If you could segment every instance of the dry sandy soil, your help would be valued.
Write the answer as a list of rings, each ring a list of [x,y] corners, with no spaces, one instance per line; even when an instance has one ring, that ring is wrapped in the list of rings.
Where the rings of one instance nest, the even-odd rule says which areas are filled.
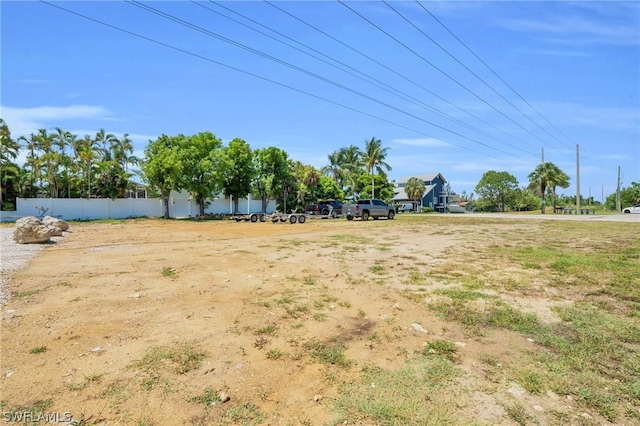
[[[449,414],[441,423],[517,425],[503,408],[517,401],[538,424],[549,424],[548,411],[567,413],[567,424],[579,424],[586,417],[602,423],[595,414],[584,413],[571,401],[551,393],[532,395],[497,373],[487,374],[488,366],[478,358],[508,353],[514,357],[536,344],[517,333],[497,329],[488,331],[483,338],[475,338],[458,325],[443,321],[421,301],[402,296],[402,290],[417,287],[411,280],[411,272],[432,273],[471,252],[498,242],[502,232],[536,232],[537,222],[491,221],[476,225],[468,221],[446,222],[427,218],[419,223],[402,216],[393,221],[311,220],[304,224],[135,220],[112,223],[75,223],[63,239],[43,250],[7,284],[12,296],[2,310],[1,422],[8,420],[7,412],[70,413],[77,424],[144,425],[228,424],[315,425],[332,424],[338,417],[334,405],[342,384],[358,380],[365,366],[397,370],[432,340],[456,342],[458,376],[433,400]],[[512,297],[508,300],[521,309],[536,313],[541,321],[557,321],[550,308],[559,300],[543,290],[529,292],[527,298]],[[329,362],[313,350],[336,343],[345,349],[342,358]],[[448,284],[431,280],[420,284],[426,291]],[[365,418],[352,418],[348,424],[377,424]],[[456,274],[449,265],[442,274]]]

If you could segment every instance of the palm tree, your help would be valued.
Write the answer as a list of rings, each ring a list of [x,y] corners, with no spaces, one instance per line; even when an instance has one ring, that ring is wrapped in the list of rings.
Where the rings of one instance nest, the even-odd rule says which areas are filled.
[[[372,198],[374,198],[374,172],[383,173],[383,168],[390,172],[391,166],[387,163],[385,161],[389,147],[382,148],[381,140],[372,136],[371,140],[365,141],[365,149],[363,153],[363,160],[368,172],[371,174],[372,180]]]
[[[17,165],[12,162],[17,158],[20,147],[20,144],[12,139],[9,129],[4,120],[0,117],[0,182],[0,206],[3,206],[3,194],[7,189],[7,185],[9,180],[9,176],[14,176],[18,171]]]
[[[335,182],[339,184],[342,176],[343,175],[342,170],[342,166],[340,156],[340,151],[335,151],[330,154],[327,157],[329,161],[329,164],[321,169],[322,173],[329,176],[333,178]]]
[[[345,186],[349,189],[344,192],[350,194],[354,199],[356,194],[355,194],[357,182],[357,177],[364,167],[363,157],[363,153],[361,149],[355,145],[349,145],[351,146],[341,148],[339,151],[339,161],[342,172],[342,181],[343,190]],[[344,184],[348,181],[348,185]]]
[[[533,172],[529,174],[530,186],[531,189],[539,190],[542,200],[541,209],[541,213],[544,214],[546,209],[545,196],[547,188],[552,188],[553,202],[554,212],[556,201],[555,190],[558,185],[562,188],[567,188],[569,185],[569,176],[565,173],[552,162],[544,162],[539,164]]]
[[[423,181],[415,177],[411,177],[405,184],[404,189],[408,197],[413,200],[414,204],[414,210],[417,211],[417,200],[422,198],[424,194],[425,190],[425,185]]]

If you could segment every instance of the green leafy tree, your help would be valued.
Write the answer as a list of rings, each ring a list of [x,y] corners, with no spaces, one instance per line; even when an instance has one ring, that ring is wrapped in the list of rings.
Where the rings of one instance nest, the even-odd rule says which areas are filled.
[[[12,139],[10,131],[8,126],[4,120],[0,117],[0,207],[4,210],[5,208],[13,210],[15,203],[17,182],[20,174],[20,168],[14,162],[18,156],[20,149],[20,144]]]
[[[630,186],[620,190],[620,202],[622,208],[633,206],[640,203],[640,182],[632,182]],[[608,196],[605,201],[605,207],[610,210],[616,210],[616,192]]]
[[[254,154],[249,144],[245,141],[239,138],[234,138],[224,150],[224,164],[223,189],[225,196],[230,196],[233,200],[233,207],[234,213],[238,213],[238,207],[239,199],[246,197],[251,193],[251,186],[255,176],[255,171]],[[263,213],[267,207],[263,203]]]
[[[365,141],[365,148],[362,154],[363,161],[370,176],[371,180],[371,197],[375,199],[374,192],[375,185],[374,178],[375,172],[384,173],[383,169],[389,171],[392,169],[390,165],[385,162],[389,147],[382,147],[382,141],[373,137],[369,140]]]
[[[515,209],[518,211],[531,211],[539,209],[541,203],[540,199],[537,195],[526,188],[519,188],[516,192],[514,203]]]
[[[163,134],[155,140],[150,142],[147,146],[144,152],[145,156],[142,162],[142,167],[143,177],[151,187],[159,192],[163,203],[164,218],[169,219],[169,197],[172,190],[180,190],[183,179],[183,165],[181,160],[180,149],[184,142],[185,137],[182,135],[171,137]]]
[[[317,186],[318,190],[317,196],[318,200],[327,199],[344,200],[344,191],[340,188],[335,180],[330,177],[326,176],[320,176]]]
[[[393,183],[389,182],[385,174],[371,175],[364,173],[359,175],[358,186],[357,188],[359,193],[364,194],[372,194],[374,198],[380,199],[386,202],[390,202],[394,195],[394,187]]]
[[[254,151],[254,161],[255,173],[253,181],[253,187],[261,200],[262,204],[262,211],[265,213],[269,199],[282,199],[283,183],[289,176],[289,167],[288,156],[286,152],[276,147],[268,147]]]
[[[404,188],[405,192],[409,198],[413,200],[414,206],[414,211],[417,211],[417,200],[422,199],[426,188],[423,181],[415,177],[411,177],[406,181]]]
[[[517,178],[505,171],[501,172],[493,171],[489,171],[484,174],[479,182],[475,187],[475,191],[482,200],[479,204],[496,209],[501,212],[505,211],[506,207],[512,205],[515,199],[518,183]]]
[[[196,200],[199,207],[199,214],[204,216],[206,205],[206,200],[212,198],[223,190],[223,181],[226,169],[223,156],[222,141],[210,132],[202,132],[191,136],[177,139],[178,145],[177,149],[181,164],[182,174],[179,184],[180,189],[186,189]]]
[[[537,190],[542,201],[541,206],[541,213],[545,215],[546,205],[545,196],[547,189],[551,189],[552,195],[552,199],[554,211],[556,206],[556,189],[558,186],[562,188],[568,188],[570,177],[552,162],[544,162],[539,164],[534,171],[530,173],[528,177],[530,181],[529,188],[532,190]]]

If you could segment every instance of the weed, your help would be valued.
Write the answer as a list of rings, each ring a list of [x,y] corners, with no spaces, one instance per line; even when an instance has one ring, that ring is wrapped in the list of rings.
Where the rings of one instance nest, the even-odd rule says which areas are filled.
[[[248,404],[244,404],[231,408],[224,413],[223,420],[227,423],[239,424],[246,425],[256,425],[261,423],[265,420],[265,416],[256,405],[249,403]]]
[[[309,308],[305,305],[295,304],[297,305],[291,306],[286,306],[285,309],[287,313],[287,314],[293,318],[299,318],[305,314],[309,313]]]
[[[268,325],[263,327],[256,330],[255,333],[257,335],[269,335],[274,336],[276,335],[278,330],[277,326],[273,325]]]
[[[326,320],[328,317],[326,314],[322,313],[315,313],[313,316],[314,320],[319,321],[321,322]]]
[[[38,346],[33,348],[28,352],[31,354],[38,354],[46,352],[49,349],[45,346]]]
[[[344,345],[340,344],[329,344],[315,340],[304,343],[304,347],[310,351],[310,356],[315,359],[324,364],[331,364],[346,367],[350,365],[350,363],[345,357],[344,353],[346,349]]]
[[[282,351],[278,349],[271,349],[266,353],[266,357],[269,359],[273,360],[277,360],[281,358],[283,355]]]
[[[357,313],[359,317],[364,318],[366,317],[366,312],[362,309],[358,309],[358,312]]]
[[[527,414],[524,408],[519,404],[514,404],[512,405],[504,406],[505,410],[507,414],[513,421],[522,426],[529,425],[534,420],[531,416]]]
[[[184,374],[199,367],[202,360],[205,356],[205,353],[197,351],[195,348],[188,344],[180,344],[174,347],[154,347],[149,350],[141,360],[134,362],[133,366],[149,372],[156,372],[160,370],[169,363],[173,371],[179,374]]]
[[[175,268],[169,267],[163,267],[161,274],[164,277],[173,277],[176,275],[176,271]]]
[[[264,348],[266,346],[270,344],[270,341],[266,338],[264,336],[260,336],[259,338],[254,341],[253,346],[260,350]]]
[[[369,266],[369,271],[375,274],[381,275],[386,274],[386,269],[384,265],[374,265],[370,267]]]
[[[422,351],[422,355],[427,356],[427,355],[436,354],[440,355],[444,357],[450,361],[455,362],[458,360],[457,353],[457,348],[455,344],[451,341],[438,339],[430,342],[424,347]]]
[[[202,404],[206,406],[210,406],[215,404],[221,402],[219,395],[220,394],[210,387],[206,387],[202,394],[188,398],[187,402],[197,403]]]

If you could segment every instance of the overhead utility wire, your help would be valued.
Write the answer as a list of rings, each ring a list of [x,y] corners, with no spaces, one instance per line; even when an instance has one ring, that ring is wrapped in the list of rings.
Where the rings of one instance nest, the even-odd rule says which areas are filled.
[[[463,46],[491,72],[504,84],[524,102],[544,120],[548,124],[564,137],[572,143],[571,139],[560,130],[532,105],[515,89],[508,83],[481,58],[466,44],[458,37],[443,23],[419,1],[415,0],[418,5],[424,10],[450,34]],[[573,149],[567,145],[563,145],[568,148]]]
[[[230,39],[164,12],[134,0],[127,0],[126,3],[137,7],[207,35],[241,48],[257,55],[273,61],[280,64],[344,90],[352,93],[418,120],[431,125],[452,134],[478,144],[498,151],[507,154],[506,152],[475,139],[432,122],[416,115],[403,110],[388,103],[380,100],[325,77],[319,75],[313,72],[295,65],[266,53]]]
[[[44,0],[38,0],[42,3],[79,17],[124,33],[167,48],[223,67],[228,69],[254,77],[259,79],[329,103],[387,123],[403,129],[408,130],[427,137],[435,137],[422,131],[421,131],[389,120],[344,104],[332,100],[280,82],[240,68],[232,66],[198,54],[160,41],[116,26],[65,8]],[[443,141],[449,144],[476,153],[494,158],[499,158],[472,149],[466,146],[461,145],[448,141]],[[507,154],[506,152],[498,150],[501,152]]]
[[[417,82],[392,69],[385,64],[358,50],[298,17],[283,9],[277,6],[268,0],[264,0],[265,3],[307,26],[313,29],[358,54],[405,80],[411,83],[437,98],[450,105],[462,112],[476,119],[486,125],[504,134],[505,135],[524,143],[525,142],[482,118],[470,112],[441,96]],[[503,141],[503,143],[520,150],[524,149]],[[532,153],[528,151],[524,151],[531,155]]]
[[[377,25],[367,18],[349,6],[341,0],[336,0],[342,5],[392,39],[428,64],[469,93],[511,122],[535,138],[551,147],[551,145],[529,130],[524,127],[520,124],[488,102],[480,96],[471,90],[444,71],[432,63],[417,52]]]
[[[252,30],[314,58],[375,86],[379,88],[402,98],[414,104],[452,121],[470,130],[473,130],[491,139],[495,139],[508,145],[509,143],[501,139],[497,138],[478,128],[439,110],[426,104],[422,101],[391,86],[345,63],[325,54],[310,46],[300,42],[278,31],[227,7],[210,0],[213,4],[245,19],[282,37],[321,55],[355,72],[353,73],[336,66],[336,65],[314,55],[300,49],[235,19],[216,11],[198,2],[192,0],[193,3],[203,8]],[[376,84],[366,80],[357,74],[362,75],[379,84]],[[517,149],[522,150],[520,147],[512,146]],[[531,152],[523,151],[529,154]]]
[[[541,126],[528,115],[523,112],[520,108],[513,103],[463,63],[454,55],[452,54],[414,23],[402,14],[390,4],[386,0],[382,0],[383,3],[414,28],[460,65],[480,81],[487,87],[521,114],[522,115],[541,130],[557,141],[562,143],[558,138]]]

